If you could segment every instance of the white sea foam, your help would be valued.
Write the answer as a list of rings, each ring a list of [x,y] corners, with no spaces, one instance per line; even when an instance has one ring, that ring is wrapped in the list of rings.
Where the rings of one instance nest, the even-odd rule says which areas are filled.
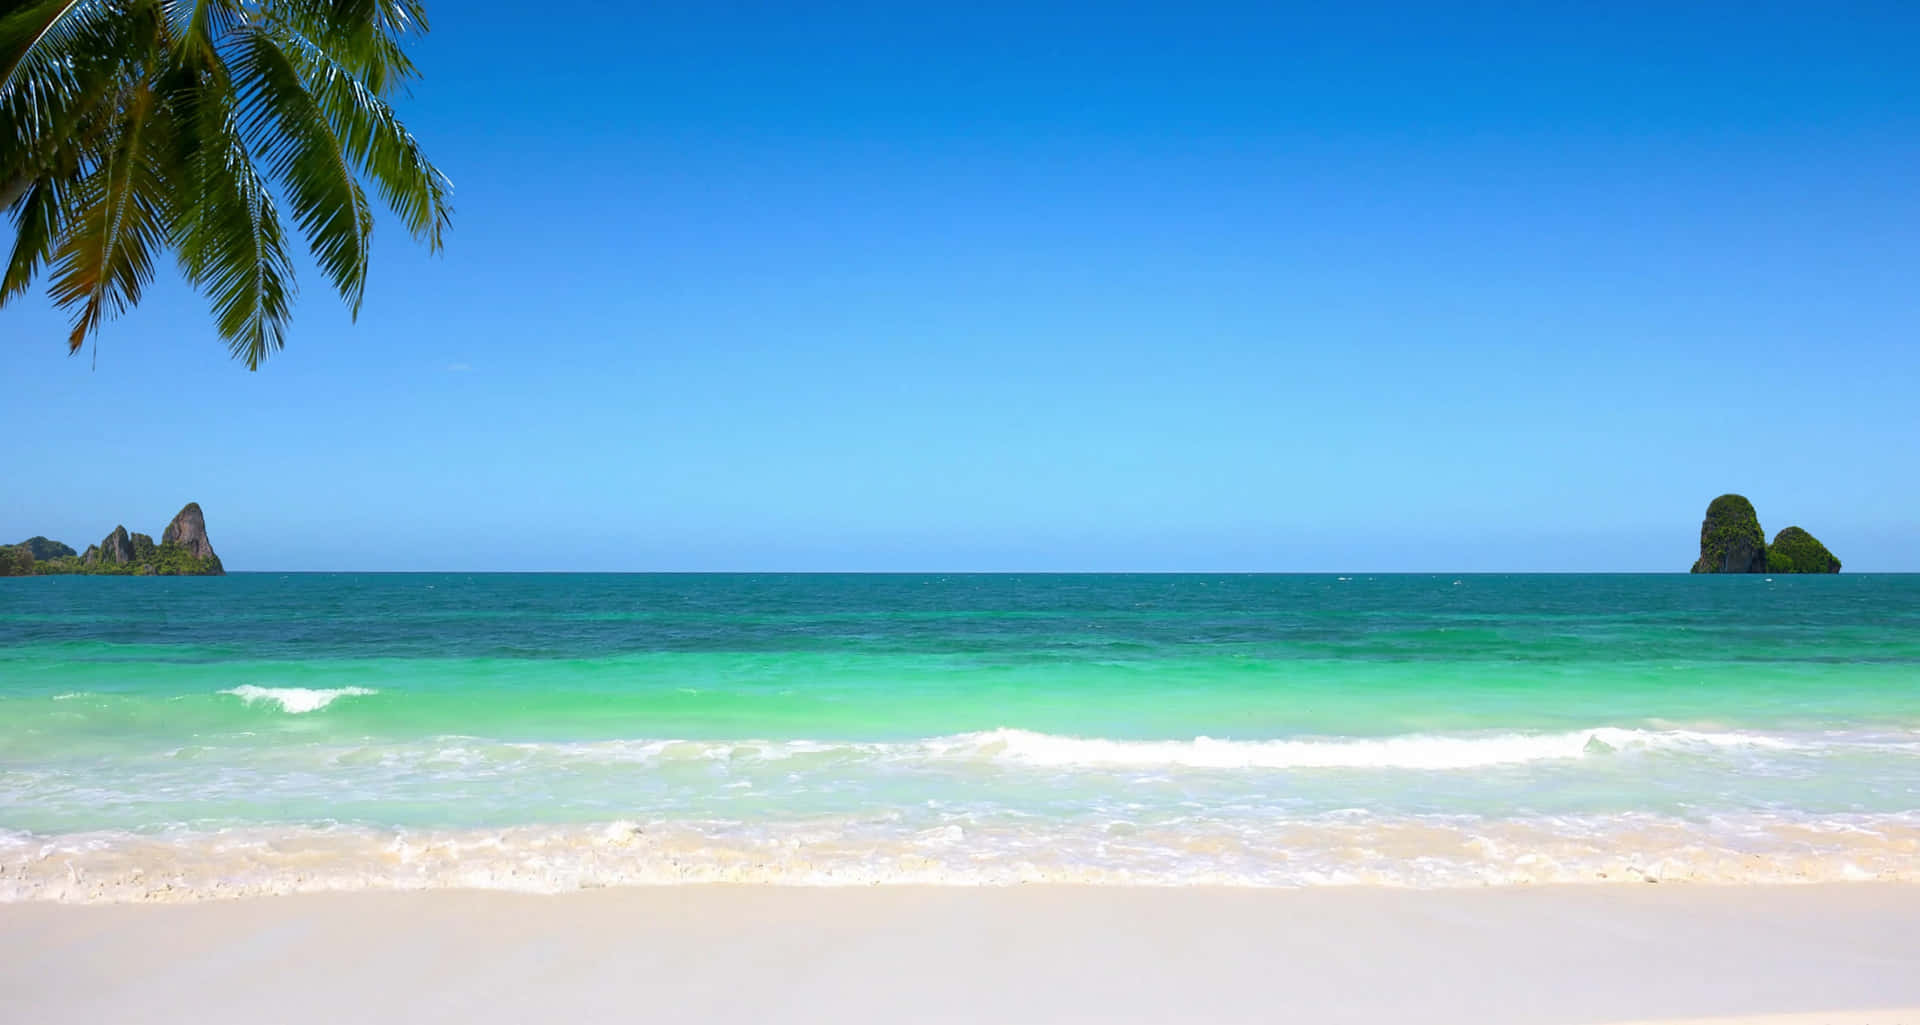
[[[1195,818],[1164,824],[1010,818],[949,820],[862,816],[765,822],[660,820],[436,830],[263,826],[205,832],[106,832],[43,836],[0,832],[0,901],[173,901],[298,892],[459,888],[557,892],[596,887],[717,883],[814,886],[889,885],[991,886],[1048,883],[1130,886],[1377,886],[1427,888],[1656,881],[1755,885],[1863,880],[1920,882],[1920,818],[1907,814],[1826,817],[1745,813],[1701,821],[1642,814],[1578,817],[1366,816],[1329,815],[1249,821]]]
[[[326,707],[339,698],[375,695],[376,690],[354,686],[334,689],[287,688],[262,687],[249,684],[219,692],[226,695],[237,696],[250,705],[263,702],[276,704],[284,711],[291,714],[309,713]]]
[[[1453,770],[1544,761],[1571,760],[1626,750],[1740,747],[1791,749],[1795,742],[1756,734],[1649,730],[1603,727],[1559,733],[1463,735],[1405,735],[1377,738],[1343,738],[1233,741],[1199,737],[1189,741],[1132,741],[1062,736],[1006,728],[927,742],[939,754],[981,757],[1020,764],[1056,767],[1160,767],[1222,769],[1367,769]]]
[[[642,739],[505,745],[518,757],[588,763],[721,762],[808,760],[936,764],[963,762],[1061,769],[1381,769],[1442,771],[1603,757],[1625,752],[1801,751],[1814,742],[1756,733],[1596,727],[1552,733],[1408,734],[1375,738],[1317,738],[1239,740],[1199,737],[1189,740],[1126,740],[1062,735],[1008,728],[899,742],[795,740],[692,740]],[[436,758],[458,760],[476,757],[468,746],[442,747]]]
[[[1002,885],[1049,882],[1136,886],[1466,886],[1647,880],[1764,883],[1882,879],[1920,882],[1920,813],[1900,798],[1920,775],[1920,745],[1911,731],[1747,732],[1662,725],[1554,731],[1429,733],[1370,738],[1125,740],[1006,729],[897,741],[657,739],[514,741],[458,735],[346,744],[325,737],[262,746],[216,743],[111,765],[0,771],[0,806],[35,807],[52,822],[97,822],[100,807],[141,828],[28,834],[0,829],[0,899],[161,900],[329,890],[461,887],[554,891],[600,886],[694,883]],[[453,806],[485,828],[322,824],[341,807],[378,808],[393,800],[401,810]],[[260,796],[289,820],[203,828],[174,809]],[[343,692],[256,688],[251,698],[291,712],[319,709]],[[1880,812],[1794,810],[1777,795],[1810,797],[1813,808],[1875,806]],[[1533,788],[1532,780],[1585,775],[1594,786]],[[1836,785],[1821,781],[1836,757],[1856,770]],[[905,784],[920,800],[887,799]],[[1706,793],[1704,805],[1671,794]]]

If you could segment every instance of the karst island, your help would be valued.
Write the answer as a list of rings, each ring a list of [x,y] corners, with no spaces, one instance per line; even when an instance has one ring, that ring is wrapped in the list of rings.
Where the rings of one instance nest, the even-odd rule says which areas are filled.
[[[208,538],[202,507],[191,501],[165,526],[158,544],[146,533],[130,533],[124,525],[117,525],[100,543],[89,546],[83,554],[66,544],[39,535],[11,546],[0,546],[0,576],[54,575],[59,574],[162,576],[201,576],[224,575],[224,569]]]
[[[1691,573],[1839,573],[1842,563],[1819,540],[1799,526],[1784,527],[1768,545],[1752,502],[1740,494],[1724,494],[1710,503],[1701,527],[1699,556],[1691,569]]]

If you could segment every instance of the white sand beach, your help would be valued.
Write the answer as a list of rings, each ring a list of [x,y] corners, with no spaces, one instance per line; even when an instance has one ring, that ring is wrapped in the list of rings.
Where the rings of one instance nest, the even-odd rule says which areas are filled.
[[[1830,886],[1727,887],[1670,885],[1423,891],[1385,889],[1257,890],[1064,887],[966,888],[669,887],[601,890],[554,896],[464,891],[314,895],[168,905],[0,904],[0,986],[9,1022],[436,1022],[607,1021],[1420,1022],[1525,1025],[1711,1020],[1807,1025],[1920,1025],[1920,886],[1851,884]]]

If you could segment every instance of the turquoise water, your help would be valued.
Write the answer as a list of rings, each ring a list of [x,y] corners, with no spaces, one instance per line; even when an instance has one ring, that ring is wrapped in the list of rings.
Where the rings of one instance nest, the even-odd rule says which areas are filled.
[[[0,581],[0,896],[90,900],[308,889],[472,885],[538,889],[674,881],[1443,885],[1643,878],[1776,881],[1920,876],[1920,577],[1459,576],[257,575],[171,580],[60,577]]]

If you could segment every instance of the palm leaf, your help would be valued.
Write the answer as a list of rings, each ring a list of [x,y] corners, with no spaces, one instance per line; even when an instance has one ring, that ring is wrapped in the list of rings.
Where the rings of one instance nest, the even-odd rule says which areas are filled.
[[[253,369],[284,344],[294,290],[294,271],[274,199],[242,136],[228,69],[215,51],[197,71],[182,70],[167,78],[169,105],[175,114],[177,129],[170,173],[181,187],[173,240],[184,276],[208,297],[217,329],[232,353]]]
[[[217,59],[216,47],[219,41],[245,19],[246,13],[235,0],[162,0],[172,39],[173,55],[188,66],[202,66]]]
[[[364,293],[372,218],[365,196],[346,161],[342,143],[293,64],[271,36],[251,25],[237,33],[232,67],[242,133],[267,162],[286,193],[293,216],[306,235],[316,261],[357,316]]]
[[[266,10],[267,24],[298,34],[324,50],[331,60],[345,68],[367,89],[382,98],[390,97],[418,72],[402,46],[403,37],[423,34],[429,29],[422,0],[282,0]]]
[[[41,0],[0,17],[0,66],[5,70],[0,85],[0,208],[10,207],[33,180],[56,168],[69,177],[78,170],[74,155],[84,140],[97,136],[100,123],[128,80],[140,77],[140,62],[156,28],[150,3],[115,5],[87,0]]]
[[[235,121],[228,120],[225,155],[208,152],[205,182],[191,212],[182,218],[181,247],[186,277],[208,295],[217,327],[233,355],[255,370],[268,355],[282,348],[291,311],[294,271],[275,205],[266,181],[258,175]]]
[[[12,91],[25,77],[56,71],[88,29],[118,13],[116,4],[106,0],[30,0],[17,9],[0,17],[0,92]]]
[[[426,29],[424,0],[0,0],[0,209],[10,213],[15,235],[0,274],[0,306],[26,291],[43,268],[52,267],[50,296],[74,317],[69,350],[78,350],[105,322],[140,301],[161,247],[175,250],[183,273],[208,299],[217,328],[235,356],[254,368],[284,344],[295,284],[279,199],[284,201],[320,267],[356,314],[364,298],[372,218],[360,175],[368,178],[415,236],[438,251],[450,216],[450,186],[386,102],[417,74],[402,43]]]
[[[16,237],[0,285],[0,305],[28,290],[41,267],[55,252],[61,225],[66,222],[63,191],[59,178],[46,177],[32,181],[15,210]]]
[[[301,70],[311,92],[336,131],[346,154],[372,179],[384,200],[415,237],[437,253],[443,245],[443,234],[451,219],[451,183],[426,157],[423,149],[386,102],[358,80],[350,70],[312,39],[282,26],[272,32]]]
[[[138,301],[144,287],[153,278],[153,250],[165,244],[170,212],[167,187],[160,169],[169,125],[154,91],[143,83],[130,90],[120,112],[120,122],[101,162],[78,181],[76,215],[57,251],[51,293],[57,306],[77,309],[69,343],[70,351],[77,351],[108,315],[117,315]]]

